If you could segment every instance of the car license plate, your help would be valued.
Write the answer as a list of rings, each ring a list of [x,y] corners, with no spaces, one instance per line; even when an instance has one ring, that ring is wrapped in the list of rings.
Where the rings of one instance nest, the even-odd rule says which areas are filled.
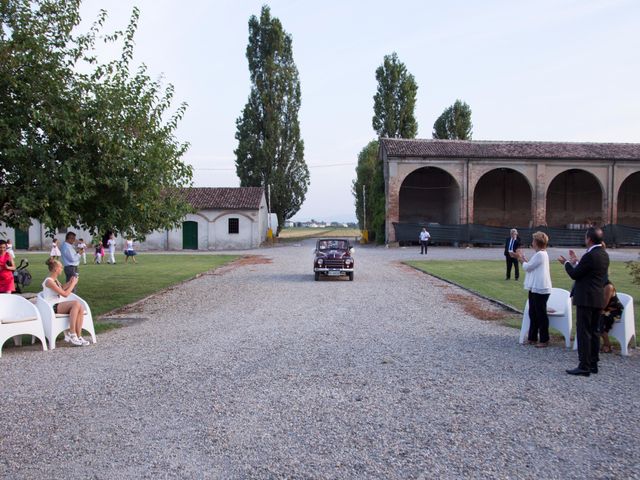
[[[340,276],[341,274],[341,272],[339,271],[329,271],[328,274],[330,276]]]

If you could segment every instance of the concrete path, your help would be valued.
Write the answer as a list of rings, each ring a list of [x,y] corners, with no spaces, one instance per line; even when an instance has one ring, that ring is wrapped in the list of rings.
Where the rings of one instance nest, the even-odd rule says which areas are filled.
[[[3,419],[0,434],[0,478],[129,478],[389,478],[638,478],[640,459],[640,355],[634,351],[631,357],[604,355],[600,375],[574,379],[563,372],[577,364],[577,355],[557,344],[545,350],[517,345],[517,330],[469,316],[456,300],[466,293],[397,263],[406,257],[420,258],[410,249],[356,248],[356,280],[313,281],[310,243],[260,250],[270,263],[251,263],[203,276],[144,304],[127,315],[142,319],[139,323],[98,336],[98,345],[76,349],[62,344],[50,353],[28,348],[7,348],[0,360],[0,407]],[[448,250],[431,247],[428,258],[437,258]]]

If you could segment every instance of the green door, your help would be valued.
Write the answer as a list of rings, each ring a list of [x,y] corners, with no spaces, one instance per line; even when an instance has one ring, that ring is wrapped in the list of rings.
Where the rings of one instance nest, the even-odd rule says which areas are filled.
[[[198,223],[194,221],[185,221],[182,226],[183,236],[183,249],[189,249],[198,250]]]
[[[27,229],[27,231],[19,229],[15,229],[15,242],[14,249],[22,249],[27,250],[29,247],[29,234]]]

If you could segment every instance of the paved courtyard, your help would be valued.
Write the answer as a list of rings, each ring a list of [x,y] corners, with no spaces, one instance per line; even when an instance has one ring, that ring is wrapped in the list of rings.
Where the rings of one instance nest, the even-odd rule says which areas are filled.
[[[50,353],[28,348],[4,350],[0,363],[2,430],[0,436],[0,479],[85,478],[111,479],[152,478],[383,478],[387,479],[456,478],[640,478],[640,354],[604,356],[600,374],[587,378],[569,377],[563,370],[577,366],[577,354],[558,345],[542,350],[517,345],[518,330],[471,317],[447,295],[463,291],[399,264],[399,259],[420,258],[415,249],[356,248],[356,281],[337,280],[314,282],[311,270],[311,242],[304,243],[252,252],[269,259],[202,276],[134,308],[127,315],[141,320],[98,336],[98,345],[75,349],[61,345]],[[430,249],[429,258],[501,256],[500,249]],[[612,256],[637,258],[637,251],[611,251]]]

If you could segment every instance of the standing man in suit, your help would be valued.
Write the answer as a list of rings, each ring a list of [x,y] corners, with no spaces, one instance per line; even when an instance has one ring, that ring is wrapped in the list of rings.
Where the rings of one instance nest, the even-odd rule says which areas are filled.
[[[585,240],[587,251],[579,260],[573,251],[569,250],[569,260],[562,256],[558,258],[570,277],[575,281],[572,291],[573,302],[576,306],[576,323],[579,363],[578,367],[567,371],[571,375],[587,376],[598,373],[599,349],[599,337],[596,332],[600,313],[605,306],[604,299],[604,287],[609,265],[609,257],[602,244],[603,240],[603,231],[599,228],[591,227],[586,231]]]
[[[517,230],[514,228],[510,230],[510,236],[506,239],[505,244],[505,248],[504,253],[506,260],[506,276],[505,280],[509,280],[511,275],[511,269],[513,265],[515,272],[515,280],[517,281],[519,278],[519,266],[517,256],[512,256],[521,246],[521,242]]]

